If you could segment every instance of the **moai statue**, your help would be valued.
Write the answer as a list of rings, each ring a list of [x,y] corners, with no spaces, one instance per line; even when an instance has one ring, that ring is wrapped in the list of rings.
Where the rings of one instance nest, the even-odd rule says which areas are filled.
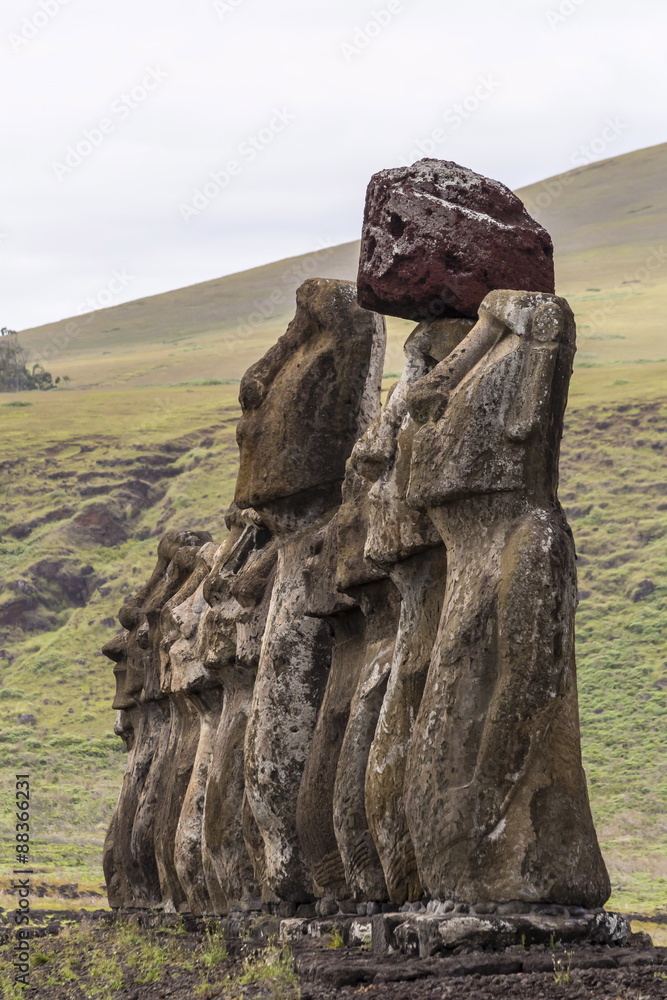
[[[241,508],[252,507],[278,542],[277,566],[245,741],[246,793],[265,846],[266,886],[282,900],[300,902],[312,899],[316,888],[300,847],[296,821],[298,793],[330,667],[333,643],[332,626],[311,614],[304,568],[310,573],[325,573],[325,555],[316,551],[317,538],[339,507],[346,462],[355,442],[377,413],[385,343],[384,320],[357,307],[353,283],[315,278],[304,283],[297,292],[297,312],[285,335],[243,376],[240,397],[243,414],[238,427],[240,466],[235,502]]]
[[[394,649],[365,775],[365,807],[372,836],[382,864],[390,900],[398,904],[419,900],[423,893],[405,813],[404,798],[405,765],[414,723],[418,710],[440,617],[446,578],[446,553],[441,538],[427,515],[408,507],[405,501],[409,477],[412,440],[418,427],[406,408],[408,388],[441,361],[458,345],[473,325],[473,321],[449,319],[420,324],[405,344],[407,364],[399,382],[394,386],[383,412],[356,445],[350,462],[373,484],[368,495],[369,521],[364,555],[376,564],[385,567],[402,600]]]
[[[343,486],[343,504],[314,547],[336,563],[337,586],[345,595],[345,603],[334,604],[330,590],[323,593],[319,581],[331,579],[331,572],[311,572],[307,562],[306,575],[313,581],[308,603],[312,613],[326,616],[334,631],[332,663],[302,779],[297,819],[300,842],[319,894],[377,902],[421,897],[419,883],[412,894],[399,883],[393,869],[407,864],[404,838],[410,839],[403,819],[404,837],[397,837],[391,807],[402,813],[404,760],[425,676],[417,682],[417,695],[406,705],[404,672],[426,672],[437,625],[444,584],[444,545],[429,519],[406,506],[404,496],[409,471],[408,430],[404,428],[399,449],[396,439],[403,424],[410,423],[404,396],[411,381],[428,371],[457,344],[472,325],[472,321],[440,321],[420,327],[409,340],[407,370],[385,408],[354,447]],[[387,869],[376,848],[378,837],[372,819],[394,848],[389,869],[394,881],[384,880]],[[404,575],[392,565],[431,548],[437,550],[435,557],[422,557],[428,566],[416,568],[413,561]],[[388,698],[393,711],[385,743],[377,742],[378,723],[389,716],[385,704]],[[382,773],[382,791],[376,792],[368,779],[375,742],[375,767]],[[396,481],[402,475],[400,500]],[[411,870],[417,871],[412,849]],[[405,720],[405,732],[396,728]]]
[[[128,759],[122,787],[105,842],[104,869],[112,906],[151,907],[161,905],[161,893],[155,853],[154,830],[155,812],[144,807],[146,788],[161,745],[169,730],[169,706],[159,687],[160,614],[167,601],[180,589],[191,573],[197,551],[211,536],[205,533],[170,531],[162,538],[159,545],[157,565],[148,583],[120,609],[119,618],[125,631],[105,645],[103,651],[114,663],[116,694],[113,705],[120,712],[116,730],[128,746]],[[137,822],[141,810],[142,818]]]
[[[360,902],[384,902],[387,898],[386,882],[367,820],[365,798],[365,774],[371,742],[382,702],[399,616],[399,596],[386,571],[363,556],[369,523],[368,482],[358,473],[350,457],[342,489],[342,503],[331,526],[330,541],[335,562],[335,588],[348,600],[348,612],[331,619],[336,637],[332,664],[300,795],[300,834],[309,847],[308,855],[311,866],[316,871],[317,858],[329,856],[331,869],[339,872],[339,884],[323,884],[324,891],[340,900],[351,897]]]
[[[181,882],[176,861],[176,837],[180,816],[197,757],[201,729],[199,707],[182,686],[183,678],[189,664],[187,654],[176,661],[176,675],[174,679],[171,658],[171,648],[189,628],[196,628],[197,614],[192,610],[191,598],[195,602],[202,582],[210,571],[217,547],[210,542],[197,551],[190,573],[180,589],[164,606],[160,615],[160,674],[158,680],[160,692],[167,699],[169,707],[169,725],[161,739],[138,812],[136,824],[141,822],[143,806],[153,818],[156,860],[160,882],[162,904],[168,910],[187,912],[191,909],[186,886]],[[174,618],[175,608],[185,609],[182,621]],[[193,869],[198,865],[198,853],[193,860]],[[188,881],[188,889],[195,887]]]
[[[207,605],[202,595],[204,584],[213,566],[220,547],[210,541],[199,550],[196,568],[186,588],[187,595],[181,603],[172,603],[163,616],[162,666],[163,670],[162,687],[172,702],[181,703],[181,708],[172,705],[173,719],[179,714],[193,721],[192,732],[188,731],[188,738],[176,747],[176,758],[172,758],[170,771],[178,770],[180,753],[185,749],[189,766],[193,743],[197,743],[189,781],[182,802],[173,841],[173,859],[176,876],[186,898],[188,910],[195,914],[215,913],[215,900],[209,891],[204,873],[201,846],[201,815],[211,749],[211,734],[215,732],[221,711],[223,694],[221,688],[206,670],[196,647],[201,618]],[[168,809],[178,812],[178,801],[171,800]],[[199,581],[194,591],[191,585]]]
[[[115,735],[123,740],[128,756],[122,789],[115,807],[105,838],[103,850],[103,868],[109,904],[112,908],[119,908],[128,905],[132,905],[133,893],[123,867],[120,847],[119,830],[121,823],[121,813],[127,805],[130,809],[129,793],[136,770],[134,759],[136,730],[141,719],[141,713],[134,703],[130,708],[118,710],[114,730]],[[118,687],[115,701],[126,700],[118,697]],[[154,884],[158,886],[156,870]]]
[[[187,586],[164,610],[162,626],[163,687],[173,703],[173,729],[179,736],[169,772],[176,774],[191,764],[192,744],[197,743],[189,781],[183,797],[174,838],[174,867],[191,913],[223,914],[233,905],[242,906],[258,896],[251,859],[243,838],[243,741],[264,622],[250,623],[258,615],[250,610],[260,601],[271,579],[275,553],[269,534],[262,528],[252,511],[239,512],[233,506],[226,517],[230,534],[222,545],[206,544],[198,553],[198,565]],[[195,730],[183,736],[182,718],[196,720]],[[170,824],[178,811],[179,793],[168,809]],[[249,627],[254,637],[255,655],[248,658]]]
[[[331,521],[314,536],[311,551],[304,567],[306,604],[311,614],[325,619],[332,630],[331,665],[302,777],[297,806],[297,827],[300,844],[318,896],[328,895],[340,899],[385,899],[386,892],[380,864],[371,844],[363,807],[363,782],[349,772],[361,753],[367,755],[367,748],[353,740],[356,753],[352,752],[351,733],[358,730],[363,710],[352,711],[356,693],[377,650],[377,634],[384,629],[391,644],[395,631],[396,601],[382,600],[390,584],[385,573],[363,559],[366,517],[366,485],[348,464],[342,489],[343,503]],[[352,809],[346,808],[342,818],[336,800],[343,787]],[[337,780],[342,753],[347,786]]]
[[[358,679],[352,694],[348,719],[337,765],[333,802],[333,816],[336,839],[343,863],[347,883],[353,897],[358,901],[385,902],[388,898],[386,882],[368,820],[365,786],[365,779],[369,755],[383,700],[394,652],[400,611],[400,594],[385,572],[378,573],[377,567],[358,576],[356,586],[342,587],[348,580],[339,563],[338,584],[347,594],[355,596],[364,618],[363,646],[358,669]],[[342,550],[342,561],[349,565],[349,554]]]
[[[235,539],[219,560],[203,586],[207,607],[201,619],[199,646],[208,671],[215,673],[223,693],[222,711],[211,737],[211,754],[203,802],[201,847],[207,881],[220,887],[230,909],[259,908],[264,867],[263,843],[246,804],[244,741],[269,605],[277,555],[276,543],[252,509],[233,513],[239,527],[233,528]]]
[[[446,544],[448,564],[443,614],[408,754],[405,781],[406,814],[423,886],[432,897],[466,902],[539,901],[595,907],[609,898],[610,886],[593,827],[581,758],[574,647],[574,617],[577,593],[573,538],[557,499],[559,445],[575,346],[575,325],[567,302],[548,293],[493,291],[482,302],[479,321],[457,349],[409,389],[409,411],[420,426],[413,440],[407,503],[427,513]]]

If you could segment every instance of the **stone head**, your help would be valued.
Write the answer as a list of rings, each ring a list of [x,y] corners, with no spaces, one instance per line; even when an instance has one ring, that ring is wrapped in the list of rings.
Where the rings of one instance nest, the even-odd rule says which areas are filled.
[[[489,294],[480,307],[480,319],[457,349],[408,392],[408,409],[420,426],[413,440],[408,503],[422,510],[470,495],[519,491],[546,503],[555,503],[560,442],[575,345],[575,326],[571,310],[566,301],[548,293],[496,291]]]
[[[418,427],[408,410],[407,397],[410,386],[426,375],[455,349],[474,325],[473,321],[462,319],[444,319],[418,325],[404,346],[407,362],[400,380],[392,387],[383,411],[353,448],[351,463],[368,482],[368,527],[364,551],[366,558],[382,565],[393,565],[440,543],[440,536],[427,516],[409,507],[406,502],[409,480],[413,439]]]
[[[144,701],[157,700],[161,695],[159,680],[160,672],[159,656],[160,650],[160,618],[163,607],[181,587],[192,571],[197,550],[211,538],[207,533],[170,531],[160,540],[156,566],[147,584],[121,607],[118,619],[125,630],[103,647],[103,653],[114,662],[114,672],[116,679],[116,693],[112,707],[121,710],[127,710]]]
[[[240,391],[242,414],[236,433],[241,456],[235,501],[240,508],[263,508],[272,503],[308,493],[323,493],[323,509],[329,509],[339,499],[346,461],[355,442],[379,410],[380,387],[386,337],[384,319],[357,306],[356,289],[353,283],[330,279],[310,279],[297,290],[297,313],[281,339],[243,376]]]

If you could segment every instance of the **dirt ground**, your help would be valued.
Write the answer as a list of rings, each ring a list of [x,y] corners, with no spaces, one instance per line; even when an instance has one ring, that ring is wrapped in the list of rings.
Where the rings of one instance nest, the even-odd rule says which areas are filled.
[[[370,1000],[498,1000],[667,1000],[667,948],[653,946],[646,934],[635,934],[625,949],[588,945],[522,948],[517,945],[504,951],[469,951],[423,960],[345,947],[333,937],[309,938],[292,946],[278,941],[273,933],[224,937],[218,928],[176,918],[153,927],[142,926],[141,918],[117,918],[102,910],[93,914],[65,913],[38,915],[30,944],[31,962],[28,987],[13,984],[15,932],[8,915],[0,915],[0,995],[3,1000],[150,1000],[340,1000],[366,997]]]

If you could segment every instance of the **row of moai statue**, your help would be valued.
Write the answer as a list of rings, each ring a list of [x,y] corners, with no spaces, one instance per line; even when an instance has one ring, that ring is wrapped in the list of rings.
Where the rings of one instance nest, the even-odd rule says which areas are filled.
[[[147,585],[120,610],[123,631],[104,650],[115,663],[117,732],[128,745],[127,769],[105,845],[104,865],[111,905],[218,914],[269,907],[286,914],[317,899],[396,906],[428,898],[469,903],[515,901],[602,906],[611,891],[592,821],[580,748],[574,641],[576,578],[573,538],[557,498],[559,446],[575,347],[575,324],[567,302],[553,294],[552,242],[505,187],[448,162],[425,160],[409,168],[375,174],[368,191],[358,284],[332,279],[310,279],[298,290],[296,314],[283,337],[248,371],[241,382],[240,469],[225,542],[217,546],[206,532],[169,532],[159,544],[157,566]],[[406,369],[380,406],[386,334],[383,312],[419,321],[405,345]]]

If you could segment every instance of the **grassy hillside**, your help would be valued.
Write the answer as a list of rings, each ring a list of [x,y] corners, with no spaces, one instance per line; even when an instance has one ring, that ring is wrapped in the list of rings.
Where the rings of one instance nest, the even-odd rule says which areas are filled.
[[[295,288],[310,276],[326,276],[355,280],[359,242],[352,242],[251,270],[22,332],[22,342],[36,354],[48,352],[53,369],[70,375],[78,388],[154,386],[213,378],[239,378],[280,334],[293,313]],[[667,343],[656,327],[658,312],[667,300],[667,250],[662,245],[667,227],[667,197],[664,184],[667,143],[590,165],[518,191],[530,210],[553,236],[556,252],[558,291],[569,298],[577,315],[580,340],[579,360],[595,364],[667,358]],[[411,324],[390,318],[387,371],[402,367],[402,344]]]
[[[46,881],[73,882],[100,891],[99,847],[118,788],[123,759],[109,706],[113,683],[111,664],[98,651],[115,629],[117,606],[148,576],[159,535],[169,527],[205,528],[220,539],[235,476],[238,378],[281,333],[292,314],[295,288],[310,275],[354,278],[358,244],[352,243],[21,333],[34,356],[46,355],[50,369],[73,379],[66,390],[0,395],[0,768],[0,839],[10,838],[10,774],[29,766],[35,787],[35,847]],[[660,236],[667,220],[667,196],[659,184],[667,166],[667,145],[591,165],[519,192],[533,212],[555,237],[559,292],[570,299],[578,317],[579,345],[563,451],[561,495],[571,518],[579,554],[581,602],[578,619],[579,667],[584,752],[594,810],[620,907],[667,905],[667,765],[664,736],[667,717],[667,637],[661,630],[667,596],[667,480],[664,451],[667,428],[667,337],[663,325],[667,278]],[[402,366],[401,345],[412,325],[390,320],[386,386]]]

